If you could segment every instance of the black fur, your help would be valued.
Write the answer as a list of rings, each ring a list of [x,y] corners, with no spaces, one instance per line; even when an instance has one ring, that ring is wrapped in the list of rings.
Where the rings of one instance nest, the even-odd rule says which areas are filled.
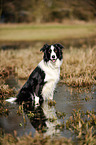
[[[60,44],[55,44],[53,45],[55,48],[54,52],[55,50],[56,52],[57,58],[61,59],[59,60],[63,59],[62,50],[62,48],[65,48]]]
[[[17,98],[16,103],[17,101],[20,105],[24,100],[24,102],[31,101],[35,99],[35,97],[34,99],[35,95],[39,97],[41,103],[43,100],[43,98],[41,93],[42,91],[42,89],[45,83],[44,81],[45,75],[44,71],[40,69],[41,68],[37,66],[33,72],[32,72],[27,81],[21,89],[17,96]]]

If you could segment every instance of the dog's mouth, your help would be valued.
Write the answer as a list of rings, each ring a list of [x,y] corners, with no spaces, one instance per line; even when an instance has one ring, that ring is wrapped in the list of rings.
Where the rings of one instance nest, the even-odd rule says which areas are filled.
[[[51,59],[52,62],[55,63],[57,59]]]

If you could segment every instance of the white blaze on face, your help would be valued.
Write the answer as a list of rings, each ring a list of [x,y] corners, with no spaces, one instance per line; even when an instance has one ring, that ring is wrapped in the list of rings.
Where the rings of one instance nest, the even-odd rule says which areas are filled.
[[[50,50],[51,48],[51,54],[50,58],[54,63],[56,61],[57,57],[55,52],[54,51],[54,46],[52,44]]]

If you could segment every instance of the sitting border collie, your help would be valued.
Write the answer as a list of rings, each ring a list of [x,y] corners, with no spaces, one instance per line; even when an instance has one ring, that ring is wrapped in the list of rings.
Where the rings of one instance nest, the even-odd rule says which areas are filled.
[[[53,99],[53,95],[55,87],[59,80],[60,74],[60,67],[62,63],[63,56],[62,54],[62,50],[63,46],[61,44],[57,44],[51,45],[46,44],[41,48],[40,52],[41,50],[44,54],[43,59],[34,70],[29,77],[27,81],[21,89],[18,94],[16,98],[12,98],[5,100],[9,102],[14,102],[14,101],[20,104],[24,101],[24,102],[31,101],[35,100],[35,104],[39,103],[45,101],[43,100]]]

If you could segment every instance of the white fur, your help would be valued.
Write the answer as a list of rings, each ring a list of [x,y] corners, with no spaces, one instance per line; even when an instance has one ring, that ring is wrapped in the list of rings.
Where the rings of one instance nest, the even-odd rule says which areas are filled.
[[[51,55],[51,58],[49,59],[53,59],[53,58],[52,57],[54,54],[55,58],[54,59],[56,59],[57,59],[56,53],[54,51],[54,46],[52,44],[50,49],[52,50]]]
[[[6,99],[7,102],[14,103],[14,100],[15,102],[16,98],[11,97],[8,99]]]
[[[44,99],[44,100],[53,99],[53,93],[57,83],[58,83],[60,74],[60,66],[62,63],[58,58],[54,64],[53,62],[49,60],[46,64],[46,62],[44,62],[44,60],[41,61],[38,66],[45,72],[45,77],[44,82],[47,82],[44,86],[42,90],[42,95]]]

